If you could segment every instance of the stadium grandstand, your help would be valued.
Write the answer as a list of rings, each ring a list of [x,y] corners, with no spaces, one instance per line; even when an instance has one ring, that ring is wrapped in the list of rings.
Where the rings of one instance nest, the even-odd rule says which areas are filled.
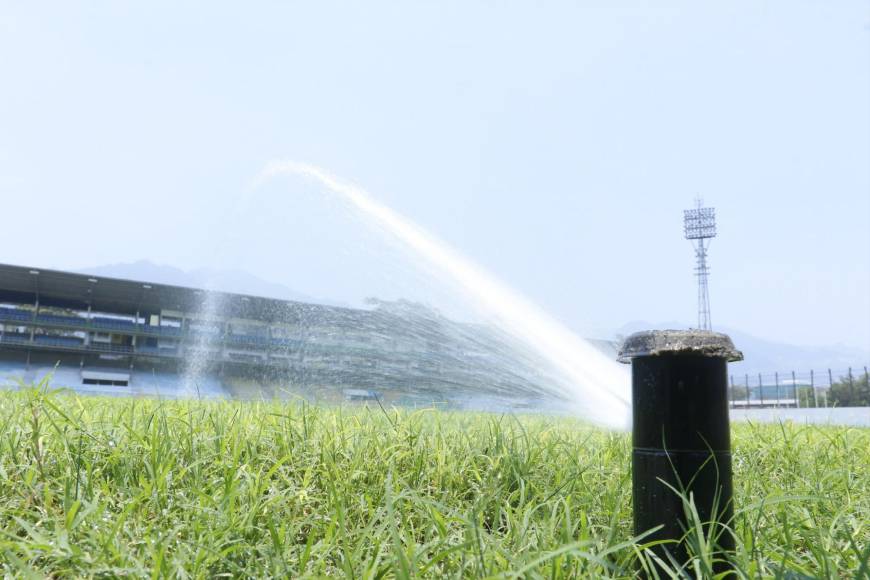
[[[509,346],[509,339],[487,326],[452,321],[425,306],[405,301],[390,302],[374,301],[368,310],[290,301],[12,265],[0,265],[0,386],[36,383],[50,373],[53,386],[103,394],[217,397],[250,397],[301,396],[309,399],[358,400],[379,396],[394,404],[443,402],[461,404],[464,399],[539,398],[547,378],[541,374],[539,362]],[[598,347],[615,354],[615,344],[599,340]]]

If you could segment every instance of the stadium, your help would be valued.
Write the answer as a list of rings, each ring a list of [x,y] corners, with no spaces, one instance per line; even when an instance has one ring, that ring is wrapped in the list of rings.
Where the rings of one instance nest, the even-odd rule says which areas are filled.
[[[393,404],[442,403],[461,406],[483,401],[490,406],[498,401],[540,403],[543,366],[510,344],[510,339],[489,326],[453,321],[420,304],[403,301],[391,302],[373,301],[369,310],[275,299],[12,265],[0,265],[0,386],[37,382],[52,373],[52,385],[101,394],[254,398],[261,397],[299,396],[312,400],[364,400],[379,397]],[[596,346],[614,355],[616,344],[596,340]]]

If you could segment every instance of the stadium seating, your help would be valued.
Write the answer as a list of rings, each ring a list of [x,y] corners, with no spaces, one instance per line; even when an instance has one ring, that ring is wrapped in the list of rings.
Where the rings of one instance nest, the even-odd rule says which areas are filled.
[[[297,339],[277,338],[272,338],[270,342],[272,346],[286,348],[292,348],[296,349],[300,347],[301,341]]]
[[[144,325],[139,328],[142,332],[155,335],[176,337],[181,335],[181,329],[177,327],[167,326]]]
[[[0,320],[13,321],[18,321],[27,322],[32,320],[32,312],[25,310],[14,308],[0,308]]]
[[[192,334],[196,335],[215,336],[219,336],[222,334],[222,330],[219,328],[213,328],[198,326],[193,326],[187,325],[187,331]]]
[[[227,358],[232,361],[254,363],[261,363],[265,361],[265,357],[258,354],[254,354],[231,352],[227,352]]]
[[[60,336],[42,335],[38,334],[34,336],[34,342],[38,344],[51,346],[66,347],[72,347],[77,348],[83,346],[83,340],[78,337]]]
[[[139,354],[163,356],[174,357],[178,357],[178,349],[174,348],[165,348],[153,346],[136,346],[135,352]]]
[[[127,320],[102,317],[92,317],[91,322],[92,326],[99,328],[133,331],[137,329],[137,325],[131,321]]]
[[[87,324],[86,319],[75,316],[66,316],[47,314],[39,314],[35,317],[37,322],[52,325],[79,326],[83,326]]]
[[[104,351],[104,352],[121,353],[131,353],[133,350],[132,346],[128,345],[124,345],[112,344],[97,342],[92,342],[89,346],[90,349]]]
[[[237,344],[256,345],[263,345],[267,344],[267,340],[265,337],[253,335],[240,335],[230,334],[226,337],[228,342]]]

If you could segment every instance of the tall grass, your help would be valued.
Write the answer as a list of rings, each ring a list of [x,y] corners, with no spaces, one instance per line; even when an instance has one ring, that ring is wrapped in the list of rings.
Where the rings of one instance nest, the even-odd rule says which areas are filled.
[[[536,578],[631,577],[651,557],[643,540],[631,536],[629,436],[605,432],[566,418],[352,408],[327,408],[277,402],[208,402],[78,397],[34,389],[0,394],[0,564],[7,575],[70,577],[257,577],[344,576],[349,578],[472,577]],[[736,572],[740,577],[868,577],[870,541],[870,429],[735,424]],[[682,571],[669,567],[673,574],[705,576],[713,549],[695,540],[694,560]]]

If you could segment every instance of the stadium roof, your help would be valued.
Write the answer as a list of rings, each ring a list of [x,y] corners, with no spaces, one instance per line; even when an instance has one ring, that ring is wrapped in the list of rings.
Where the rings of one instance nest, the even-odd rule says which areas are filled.
[[[218,305],[222,316],[268,321],[283,320],[290,322],[303,318],[316,318],[323,322],[332,319],[344,321],[365,315],[367,311],[354,309],[221,292],[141,281],[122,279],[23,266],[0,264],[0,301],[28,302],[38,295],[41,304],[73,308],[87,308],[89,304],[94,311],[136,313],[154,313],[164,310],[176,310],[188,313],[203,312],[207,298]]]

